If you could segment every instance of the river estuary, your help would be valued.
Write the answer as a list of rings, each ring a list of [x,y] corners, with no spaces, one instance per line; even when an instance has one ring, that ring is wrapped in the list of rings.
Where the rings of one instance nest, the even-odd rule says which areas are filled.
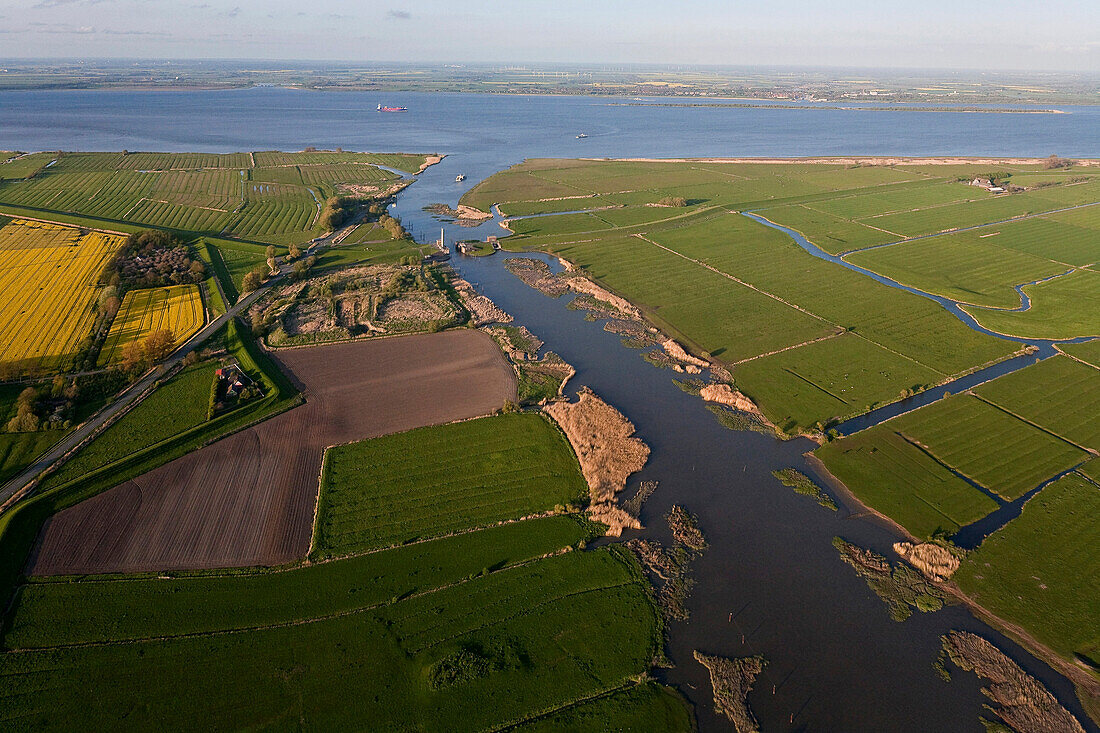
[[[961,628],[987,636],[1048,687],[1092,731],[1067,680],[957,606],[898,623],[830,544],[836,534],[888,556],[895,534],[873,518],[853,516],[841,496],[836,514],[779,484],[770,472],[789,466],[815,476],[803,455],[816,446],[806,439],[783,442],[759,433],[731,431],[721,426],[698,398],[682,392],[673,382],[676,373],[651,366],[598,323],[525,285],[503,267],[506,253],[484,258],[453,257],[455,269],[578,370],[568,392],[588,385],[632,420],[652,452],[649,464],[630,481],[655,480],[660,485],[643,509],[644,535],[669,540],[663,516],[674,503],[695,512],[711,546],[694,565],[695,589],[689,601],[690,621],[670,623],[670,656],[676,667],[660,673],[694,704],[702,730],[729,730],[729,722],[714,715],[706,669],[692,659],[692,650],[732,657],[763,653],[769,661],[749,701],[764,730],[875,731],[981,731],[982,695],[977,677],[962,673],[946,684],[933,669],[943,632]],[[619,157],[864,155],[1060,155],[1100,157],[1100,108],[1075,108],[1064,116],[782,109],[626,107],[591,98],[430,94],[322,93],[265,88],[225,92],[16,92],[0,94],[0,149],[143,150],[224,152],[316,146],[387,152],[440,152],[449,155],[400,195],[394,210],[419,241],[436,240],[441,224],[421,209],[432,202],[455,204],[463,192],[486,176],[529,157]],[[493,222],[472,230],[446,224],[448,241],[499,232]],[[410,106],[409,114],[377,115],[377,103]],[[845,429],[857,429],[890,416],[883,412]]]

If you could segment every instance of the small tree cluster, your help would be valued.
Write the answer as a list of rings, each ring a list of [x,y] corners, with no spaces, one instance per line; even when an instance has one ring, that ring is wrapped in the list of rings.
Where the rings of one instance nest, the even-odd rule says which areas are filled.
[[[142,373],[153,365],[167,358],[175,347],[176,337],[170,329],[159,329],[151,333],[142,341],[133,341],[125,347],[122,357],[122,369],[132,375]]]
[[[39,399],[38,391],[33,387],[28,387],[19,394],[16,403],[16,415],[9,420],[5,426],[6,432],[33,432],[38,430],[40,423],[40,419],[37,413],[37,407]]]
[[[359,201],[353,197],[341,196],[336,196],[327,200],[320,217],[319,222],[322,227],[329,230],[336,230],[350,219]]]
[[[379,224],[384,227],[392,239],[406,239],[408,235],[398,220],[388,215],[384,214],[379,217]]]
[[[29,432],[58,427],[68,427],[71,423],[70,418],[74,412],[80,392],[75,379],[70,380],[62,375],[56,375],[49,386],[27,387],[18,396],[15,404],[16,414],[6,422],[4,429],[8,432]]]
[[[157,230],[145,230],[130,235],[121,249],[104,270],[102,281],[114,286],[155,287],[173,284],[198,283],[205,279],[205,268],[202,262],[191,258],[187,247],[177,238],[169,233]]]
[[[303,259],[296,261],[292,271],[292,277],[295,279],[303,279],[308,273],[311,268],[315,265],[317,260],[316,256],[311,255]]]
[[[1056,155],[1050,155],[1044,163],[1044,168],[1052,170],[1072,167],[1076,161],[1070,159],[1062,158]]]

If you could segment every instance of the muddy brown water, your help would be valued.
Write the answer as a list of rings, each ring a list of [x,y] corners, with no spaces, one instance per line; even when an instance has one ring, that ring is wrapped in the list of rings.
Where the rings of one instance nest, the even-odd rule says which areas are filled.
[[[461,330],[448,332],[279,351],[275,357],[308,398],[305,404],[173,461],[55,515],[45,524],[28,572],[43,575],[149,571],[279,564],[303,558],[309,547],[322,453],[325,446],[488,414],[516,395],[515,374],[491,338],[479,331]]]

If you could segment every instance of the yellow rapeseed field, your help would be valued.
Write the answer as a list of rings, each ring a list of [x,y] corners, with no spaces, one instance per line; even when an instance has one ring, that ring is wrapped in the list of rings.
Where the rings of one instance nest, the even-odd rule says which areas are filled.
[[[181,285],[134,290],[127,292],[111,327],[99,357],[99,365],[120,361],[127,346],[134,341],[142,341],[152,332],[168,328],[175,336],[177,345],[183,343],[201,328],[204,322],[204,312],[198,285]]]
[[[95,232],[82,234],[80,229],[52,224],[22,220],[13,220],[0,227],[0,369],[10,374],[51,371],[65,367],[84,338],[89,336],[94,323],[99,275],[107,261],[122,245],[123,237]]]

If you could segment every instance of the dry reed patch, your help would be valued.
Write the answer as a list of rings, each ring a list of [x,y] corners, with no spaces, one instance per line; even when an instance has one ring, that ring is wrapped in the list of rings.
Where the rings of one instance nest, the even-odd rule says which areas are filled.
[[[700,552],[708,546],[703,534],[698,526],[697,519],[683,507],[679,505],[674,505],[667,516],[667,520],[675,540],[691,551]]]
[[[641,312],[627,300],[616,295],[584,277],[570,277],[564,279],[569,287],[576,292],[589,295],[594,298],[609,304],[621,312],[630,316],[635,319],[641,319]]]
[[[760,414],[758,407],[749,399],[739,392],[731,388],[728,384],[721,383],[707,385],[700,390],[700,396],[706,401],[713,402],[731,407],[737,410],[756,414]]]
[[[664,341],[662,345],[667,354],[674,359],[683,363],[703,368],[709,367],[710,363],[704,360],[696,358],[689,353],[677,342],[671,338]]]
[[[926,576],[935,580],[947,580],[953,575],[960,565],[960,560],[947,549],[935,543],[923,543],[915,545],[907,542],[898,542],[893,545],[893,549],[897,554],[919,570]]]
[[[762,655],[732,659],[715,656],[709,656],[694,650],[694,658],[708,669],[712,686],[715,710],[732,721],[734,729],[738,733],[758,733],[759,725],[748,705],[747,698],[757,677],[766,665],[766,660]]]
[[[1047,689],[987,640],[970,632],[952,631],[942,637],[943,651],[960,669],[974,672],[980,677],[991,682],[982,691],[998,706],[990,708],[1011,729],[1020,733],[1083,733],[1083,728],[1077,719],[1065,709]]]
[[[492,323],[509,323],[513,321],[513,317],[499,307],[488,297],[475,291],[468,281],[458,278],[451,282],[464,306],[470,312],[474,326],[480,326]]]
[[[576,453],[590,490],[590,517],[609,525],[608,535],[619,536],[624,528],[641,528],[640,522],[614,503],[616,494],[625,488],[627,478],[645,465],[650,452],[648,446],[634,435],[634,425],[613,407],[604,402],[589,389],[581,390],[577,403],[559,402],[548,404],[544,409],[562,428]]]

